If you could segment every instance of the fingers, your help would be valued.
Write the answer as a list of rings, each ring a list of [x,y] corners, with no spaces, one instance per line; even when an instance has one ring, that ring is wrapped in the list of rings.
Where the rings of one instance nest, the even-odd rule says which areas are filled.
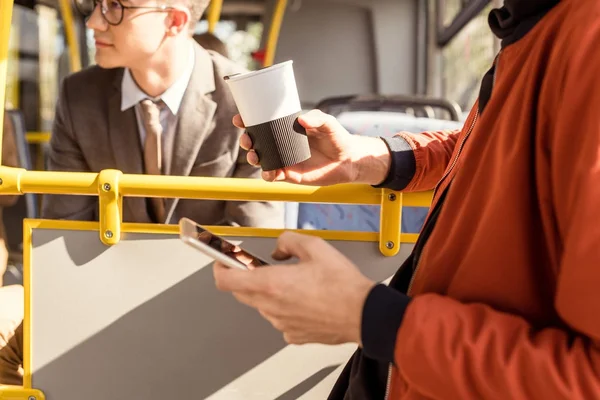
[[[244,133],[240,138],[240,147],[248,152],[247,155],[247,162],[251,165],[256,166],[260,166],[260,161],[258,156],[256,152],[252,147],[253,145],[252,140],[248,134]]]
[[[272,255],[273,259],[281,261],[286,260],[292,257],[296,257],[301,261],[307,261],[312,259],[314,254],[319,252],[322,247],[323,240],[314,236],[306,235],[288,231],[283,233],[278,239],[277,246]]]
[[[256,153],[252,148],[253,144],[252,140],[247,133],[243,133],[240,138],[240,147],[248,152],[247,159],[248,163],[255,166],[259,165],[259,159]],[[236,115],[233,119],[233,123],[236,127],[244,129],[244,126],[240,116]]]
[[[241,146],[244,150],[249,151],[251,150],[253,145],[252,140],[248,134],[246,133],[244,133],[240,138],[240,148]]]
[[[250,307],[256,308],[257,303],[256,296],[252,294],[247,293],[243,293],[233,292],[232,294],[237,301]]]
[[[267,171],[263,171],[262,174],[262,178],[266,181],[270,182],[285,181],[286,179],[286,175],[284,170],[282,169],[278,169],[280,170]]]
[[[241,252],[232,252],[232,256],[237,260],[248,267],[251,264],[255,261],[253,257],[244,252],[240,251]]]
[[[234,116],[232,121],[234,126],[239,127],[237,128],[244,129],[245,127],[245,126],[241,117],[238,113],[237,115]]]
[[[247,160],[249,164],[255,166],[259,166],[259,158],[255,151],[254,150],[250,150],[247,155]]]
[[[279,285],[278,280],[283,279],[280,274],[284,271],[289,270],[289,268],[283,269],[278,266],[270,266],[263,268],[259,268],[258,262],[253,259],[249,266],[252,271],[245,271],[234,268],[230,268],[217,261],[213,265],[213,273],[217,289],[228,292],[251,294],[255,295],[263,293],[268,295],[273,293]],[[234,254],[236,258],[240,254]]]
[[[258,281],[253,277],[254,273],[250,274],[249,272],[233,268],[229,268],[218,261],[214,263],[213,269],[213,273],[216,285],[219,290],[224,291],[235,292],[239,291],[244,292],[251,292],[256,290]]]
[[[278,247],[273,251],[273,252],[271,256],[274,260],[279,261],[285,261],[290,259],[294,256],[288,252],[286,252]]]
[[[286,177],[283,169],[272,171],[262,171],[262,178],[266,181],[270,182],[279,181],[284,181]],[[259,167],[260,166],[260,162],[259,158],[257,154],[254,150],[249,150],[247,154],[247,162],[251,165]],[[241,147],[244,148],[244,146]]]

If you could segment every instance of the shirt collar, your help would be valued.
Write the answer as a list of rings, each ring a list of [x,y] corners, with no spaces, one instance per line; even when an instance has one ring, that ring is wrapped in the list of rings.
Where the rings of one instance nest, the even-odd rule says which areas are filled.
[[[183,73],[164,93],[155,100],[161,99],[174,115],[178,112],[186,90],[191,78],[194,68],[195,58],[193,45],[190,42],[189,51],[189,55],[187,65]],[[127,67],[124,72],[121,84],[122,97],[121,106],[121,111],[124,111],[134,106],[143,100],[150,97],[142,91],[134,80],[129,69]]]

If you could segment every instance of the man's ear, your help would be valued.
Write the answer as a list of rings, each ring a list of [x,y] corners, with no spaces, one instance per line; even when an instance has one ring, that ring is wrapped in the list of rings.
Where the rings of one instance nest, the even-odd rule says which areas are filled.
[[[184,7],[175,7],[169,11],[168,17],[166,22],[167,34],[171,36],[174,36],[178,34],[187,27],[186,26],[191,19],[190,13],[188,9]]]

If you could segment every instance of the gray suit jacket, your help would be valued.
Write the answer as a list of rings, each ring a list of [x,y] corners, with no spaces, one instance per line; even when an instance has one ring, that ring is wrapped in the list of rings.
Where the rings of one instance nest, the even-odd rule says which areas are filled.
[[[106,169],[117,169],[128,174],[142,174],[144,170],[142,148],[134,109],[120,111],[123,69],[104,69],[94,66],[68,77],[63,81],[57,105],[49,153],[49,170],[60,171],[96,172]],[[223,76],[244,71],[228,59],[195,45],[195,66],[178,114],[177,129],[171,143],[165,143],[165,161],[167,174],[177,176],[229,177],[260,179],[260,170],[247,164],[245,152],[239,148],[238,140],[242,132],[233,126],[231,120],[237,109]],[[173,217],[166,223],[176,223],[180,217],[187,217],[206,225],[217,224],[283,228],[283,206],[277,203],[257,202],[237,202],[167,199],[167,213],[174,212]],[[44,198],[42,217],[50,219],[98,220],[98,202],[96,197],[56,195],[49,195]],[[125,198],[123,204],[123,222],[152,223],[144,198]]]

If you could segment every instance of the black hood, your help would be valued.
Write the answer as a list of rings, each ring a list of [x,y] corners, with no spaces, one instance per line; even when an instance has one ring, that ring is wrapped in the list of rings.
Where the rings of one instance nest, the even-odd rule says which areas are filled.
[[[522,37],[551,9],[560,1],[558,0],[505,0],[503,7],[492,10],[488,18],[490,27],[493,32],[498,38],[502,39],[502,46],[510,44],[518,40]]]
[[[490,27],[493,32],[498,38],[502,40],[502,47],[507,46],[517,41],[526,35],[554,6],[558,4],[559,0],[505,0],[503,7],[492,10],[488,18]],[[492,94],[495,70],[495,63],[483,77],[479,95],[479,113],[483,112]]]

